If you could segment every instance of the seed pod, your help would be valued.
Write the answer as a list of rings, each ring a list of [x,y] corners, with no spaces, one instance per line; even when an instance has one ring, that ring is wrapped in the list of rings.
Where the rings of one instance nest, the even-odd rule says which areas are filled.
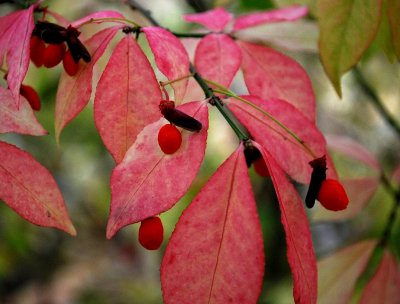
[[[36,24],[32,34],[33,35],[37,36],[46,43],[51,44],[59,44],[66,41],[68,36],[67,29],[59,25],[45,21],[38,21]]]
[[[313,169],[310,182],[309,188],[306,197],[305,201],[306,205],[308,208],[312,208],[314,205],[321,187],[322,182],[326,179],[326,169],[327,171],[326,162],[326,157],[325,155],[320,158],[315,159],[309,162],[310,165]]]
[[[70,25],[67,29],[67,37],[68,37],[66,41],[68,45],[68,47],[75,62],[78,63],[78,62],[81,57],[85,62],[89,62],[91,61],[91,57],[85,46],[84,46],[78,38],[80,34],[80,32],[76,29],[71,26]]]
[[[168,121],[175,125],[190,131],[194,132],[198,132],[202,129],[202,125],[199,121],[183,112],[179,110],[175,109],[175,105],[173,101],[167,100],[161,100],[159,107],[161,112]]]
[[[180,132],[175,126],[170,124],[167,124],[160,128],[158,135],[158,142],[161,149],[165,154],[172,154],[176,152],[180,147],[182,143],[182,136]]]

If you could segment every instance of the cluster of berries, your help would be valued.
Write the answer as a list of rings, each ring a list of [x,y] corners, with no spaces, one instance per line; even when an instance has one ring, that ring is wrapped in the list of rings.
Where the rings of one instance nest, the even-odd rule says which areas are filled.
[[[77,74],[79,67],[79,62],[75,62],[71,54],[70,50],[67,50],[65,43],[49,44],[46,47],[46,44],[39,36],[33,35],[30,40],[30,57],[32,62],[38,67],[43,66],[47,68],[51,68],[57,66],[62,60],[64,69],[68,75],[73,76]]]
[[[91,62],[91,56],[85,47],[78,38],[80,32],[75,28],[71,26],[67,28],[60,26],[56,24],[44,21],[37,21],[30,40],[30,58],[36,67],[41,67],[52,68],[56,66],[62,61],[64,69],[69,76],[73,77],[78,73],[80,65],[80,59],[86,62]],[[20,94],[26,98],[30,104],[33,110],[39,111],[41,107],[40,99],[36,91],[30,86],[21,84]]]

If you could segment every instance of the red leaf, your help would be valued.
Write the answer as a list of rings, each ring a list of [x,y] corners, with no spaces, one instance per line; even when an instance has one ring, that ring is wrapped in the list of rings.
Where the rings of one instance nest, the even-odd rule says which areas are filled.
[[[189,74],[189,57],[184,47],[178,38],[168,31],[162,28],[156,27],[145,27],[141,29],[145,33],[151,49],[154,55],[156,63],[158,68],[169,80],[173,80],[185,76]],[[176,105],[180,103],[185,95],[188,79],[183,79],[183,80],[173,83],[172,86],[174,88]]]
[[[318,278],[319,282],[318,295],[318,303],[349,303],[356,281],[365,268],[376,244],[376,241],[368,240],[349,246],[323,259],[318,262]]]
[[[380,303],[385,304],[395,304],[399,302],[400,296],[400,267],[395,258],[387,249],[384,253],[382,260],[379,267],[373,277],[365,287],[359,304],[376,304]]]
[[[108,44],[120,28],[119,26],[117,27],[107,28],[96,34],[84,42],[85,47],[87,48],[92,57],[91,62],[82,66],[74,77],[71,77],[64,71],[61,76],[58,88],[56,100],[55,127],[57,142],[63,128],[74,118],[81,112],[88,102],[90,98],[92,90],[92,78],[94,65],[104,52]]]
[[[261,290],[264,268],[263,242],[260,224],[244,157],[242,144],[218,169],[182,215],[168,244],[161,266],[161,279],[164,301],[169,303],[256,303]]]
[[[251,43],[240,41],[239,44],[242,50],[242,66],[245,82],[250,94],[259,96],[264,99],[277,98],[282,99],[290,103],[303,113],[303,115],[313,122],[315,121],[315,98],[310,79],[305,71],[296,61],[273,49]]]
[[[184,195],[196,176],[204,156],[207,136],[208,122],[208,115],[206,102],[193,102],[182,105],[178,109],[194,117],[202,123],[203,127],[199,133],[195,133],[184,130],[182,132],[182,144],[179,150],[173,154],[167,155],[162,152],[157,139],[159,129],[168,122],[163,118],[145,127],[139,134],[134,144],[130,147],[121,163],[114,169],[111,179],[111,190],[112,194],[111,207],[107,228],[107,238],[111,238],[118,230],[129,224],[135,223],[152,216],[156,215],[169,209]]]
[[[14,132],[22,134],[37,135],[46,135],[47,131],[43,128],[37,120],[30,105],[24,97],[20,98],[20,104],[19,108],[18,108],[12,95],[11,91],[5,89],[0,86],[0,111],[2,115],[0,122],[0,133]]]
[[[116,47],[98,83],[96,93],[94,104],[94,111],[96,126],[105,144],[117,163],[121,162],[126,152],[136,139],[137,135],[146,125],[158,119],[161,115],[158,106],[162,98],[158,83],[151,66],[147,58],[134,38],[130,35],[126,35]]]
[[[235,21],[233,27],[234,31],[256,26],[261,24],[278,22],[287,21],[294,21],[307,15],[309,9],[305,6],[294,5],[287,7],[268,11],[252,13],[238,17]]]
[[[32,223],[40,226],[53,227],[60,229],[72,235],[76,235],[76,232],[70,220],[60,191],[49,171],[40,164],[29,154],[10,144],[0,141],[0,198],[22,217]]]
[[[195,65],[199,73],[204,77],[229,88],[234,76],[240,67],[241,61],[241,51],[234,41],[229,36],[222,34],[210,34],[203,38],[197,46],[195,56]]]
[[[34,23],[33,12],[36,5],[32,5],[28,9],[15,12],[2,18],[0,24],[1,29],[0,34],[0,63],[2,64],[4,55],[6,55],[7,65],[8,70],[7,79],[8,85],[19,108],[20,91],[20,87],[29,67],[30,57],[30,53],[29,49],[31,34],[34,27]]]
[[[379,163],[376,159],[374,155],[373,155],[364,147],[355,141],[348,137],[342,136],[330,135],[326,136],[328,147],[331,149],[345,155],[360,161],[378,172],[381,170]]]
[[[253,142],[254,146],[260,151],[267,166],[276,192],[280,207],[281,213],[281,220],[286,234],[287,252],[288,261],[292,272],[293,280],[293,294],[295,303],[316,303],[317,291],[317,270],[310,229],[309,228],[307,216],[303,206],[303,203],[299,195],[282,170],[274,160],[270,153],[257,143]]]
[[[232,15],[223,8],[219,7],[209,11],[201,13],[191,14],[186,14],[183,19],[188,22],[192,22],[200,24],[212,31],[218,31],[216,32],[222,31],[225,27],[232,19]]]
[[[326,153],[324,138],[315,125],[300,113],[296,108],[284,101],[275,99],[265,101],[255,96],[242,96],[247,100],[271,115],[281,123],[297,135],[298,138],[307,146],[314,156],[302,145],[297,141],[284,129],[261,112],[246,104],[233,98],[227,100],[229,107],[235,115],[248,130],[255,140],[263,146],[274,158],[283,170],[296,180],[302,183],[309,183],[311,174],[311,166],[307,163],[316,157],[320,157]]]
[[[124,16],[120,13],[116,11],[110,10],[103,10],[105,11],[100,11],[94,12],[86,16],[71,23],[71,26],[77,28],[81,26],[84,23],[91,21],[91,24],[95,23],[97,24],[105,22],[110,22],[110,20],[102,20],[94,21],[93,19],[114,18],[124,18]],[[115,22],[115,20],[112,21]]]

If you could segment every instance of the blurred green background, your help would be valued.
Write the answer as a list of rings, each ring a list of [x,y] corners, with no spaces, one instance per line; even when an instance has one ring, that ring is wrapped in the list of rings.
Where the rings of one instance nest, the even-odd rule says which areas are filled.
[[[165,240],[161,250],[151,252],[142,248],[137,241],[138,224],[123,228],[112,240],[106,240],[105,233],[110,200],[109,179],[114,163],[101,141],[94,125],[92,101],[85,109],[62,133],[60,148],[56,145],[54,134],[54,104],[60,66],[49,70],[31,65],[25,82],[36,88],[42,100],[42,109],[37,115],[38,119],[49,132],[48,136],[34,137],[11,134],[0,135],[0,139],[17,145],[30,153],[42,164],[51,171],[62,191],[72,220],[78,232],[77,237],[71,237],[53,229],[37,227],[24,221],[3,203],[0,204],[0,303],[162,303],[159,275],[159,266],[166,243],[182,211],[215,170],[237,146],[238,142],[231,130],[215,109],[210,109],[211,118],[207,152],[200,173],[187,194],[175,207],[161,216],[165,229]],[[311,76],[317,97],[318,124],[323,133],[346,135],[363,144],[381,163],[388,175],[400,162],[400,140],[376,111],[358,85],[350,72],[342,78],[343,99],[339,100],[322,69],[316,49],[317,30],[311,18],[304,32],[299,31],[298,45],[294,44],[293,50],[282,49],[285,53],[297,59]],[[256,197],[265,240],[266,272],[260,303],[293,303],[291,277],[286,258],[285,238],[280,221],[280,215],[271,181],[254,175],[252,168],[250,172]],[[393,200],[381,186],[377,193],[362,212],[353,219],[344,221],[311,223],[317,255],[321,256],[366,237],[379,237],[386,223]],[[182,14],[222,4],[236,14],[275,7],[294,1],[163,1],[141,1],[163,25],[178,32],[190,31],[198,27],[183,23]],[[399,64],[389,62],[379,45],[374,45],[362,62],[362,69],[371,85],[378,93],[393,116],[400,120],[400,73]],[[44,1],[53,10],[72,20],[95,10],[114,9],[123,13],[126,17],[144,24],[145,20],[118,1],[97,0],[83,1]],[[353,163],[340,156],[335,157],[337,167],[342,176],[364,172],[357,163]],[[399,256],[400,251],[394,240],[400,240],[398,219],[392,238],[392,246]],[[11,4],[0,5],[0,16],[16,8]],[[238,78],[231,88],[240,94],[244,90]],[[107,61],[108,52],[100,61],[96,79]],[[304,198],[306,188],[298,184],[299,192]]]

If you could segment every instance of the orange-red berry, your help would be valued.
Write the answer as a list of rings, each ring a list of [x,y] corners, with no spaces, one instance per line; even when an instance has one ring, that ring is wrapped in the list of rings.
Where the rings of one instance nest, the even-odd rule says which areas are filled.
[[[341,184],[337,180],[331,179],[327,179],[322,182],[321,187],[318,194],[318,200],[327,210],[337,211],[346,209],[349,202],[349,200],[345,190]]]
[[[65,54],[63,58],[63,65],[64,69],[68,75],[73,76],[77,74],[79,67],[79,62],[75,62],[72,56],[70,51],[68,50]]]
[[[40,99],[39,96],[35,90],[31,86],[25,85],[22,84],[20,88],[20,94],[25,97],[30,104],[32,109],[36,111],[39,111],[41,107]]]
[[[45,48],[43,62],[44,66],[48,68],[51,68],[59,64],[62,60],[64,56],[66,49],[66,47],[64,43],[59,43],[61,44],[50,44]]]
[[[268,168],[263,158],[262,157],[258,157],[253,163],[253,166],[255,171],[259,176],[266,177],[270,176]]]
[[[44,61],[44,53],[46,48],[45,44],[40,38],[36,36],[32,36],[30,40],[30,58],[34,64],[38,67],[42,66]]]
[[[161,245],[163,240],[163,233],[164,231],[161,219],[158,217],[151,217],[142,221],[139,230],[139,241],[141,245],[145,248],[149,250],[154,250],[158,249]]]
[[[161,149],[165,154],[172,154],[176,152],[180,147],[182,142],[182,136],[180,132],[175,126],[170,124],[167,124],[160,128],[158,135],[158,142]]]

